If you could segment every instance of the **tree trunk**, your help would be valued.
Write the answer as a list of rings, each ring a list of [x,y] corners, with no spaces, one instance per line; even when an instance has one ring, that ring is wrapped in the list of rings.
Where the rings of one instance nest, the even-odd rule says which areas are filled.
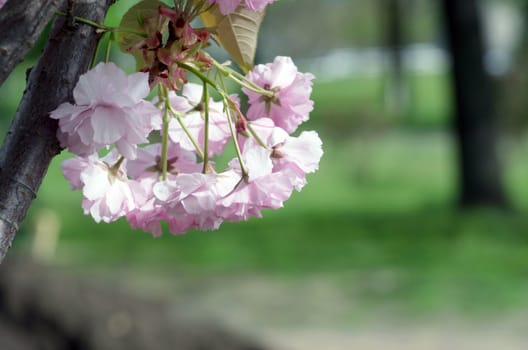
[[[384,30],[386,37],[388,76],[386,77],[385,96],[385,102],[390,112],[399,117],[404,113],[407,108],[408,102],[408,88],[406,79],[403,59],[404,39],[404,15],[406,0],[382,0],[381,4],[386,24]]]
[[[15,67],[24,58],[26,54],[34,45],[39,38],[43,30],[56,11],[61,7],[65,0],[10,0],[2,8],[0,12],[0,86],[5,80],[9,74]]]
[[[454,122],[459,152],[459,201],[462,207],[485,206],[506,207],[507,201],[503,187],[501,171],[497,153],[498,132],[496,125],[496,117],[494,97],[490,78],[485,71],[483,58],[485,53],[479,12],[477,0],[442,0],[445,21],[446,25],[448,42],[452,61],[452,82],[455,118]]]
[[[38,63],[31,71],[23,98],[0,151],[0,262],[2,261],[39,187],[53,157],[62,150],[56,138],[57,122],[49,118],[49,112],[55,109],[61,103],[72,100],[72,90],[81,74],[86,71],[96,47],[99,37],[94,28],[74,21],[72,16],[67,18],[58,18],[53,28],[47,45]],[[99,23],[103,20],[109,6],[114,0],[79,0],[68,2],[73,16],[83,17]],[[29,7],[31,1],[25,1]]]

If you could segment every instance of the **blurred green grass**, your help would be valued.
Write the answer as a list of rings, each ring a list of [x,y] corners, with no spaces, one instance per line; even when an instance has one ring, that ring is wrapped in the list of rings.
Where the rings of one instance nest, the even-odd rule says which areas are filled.
[[[86,270],[136,270],[140,273],[160,272],[169,278],[176,270],[199,276],[263,274],[295,279],[318,275],[333,276],[351,298],[357,299],[364,309],[389,307],[399,312],[436,313],[452,309],[471,314],[528,308],[528,220],[525,213],[528,208],[528,165],[524,160],[528,150],[527,142],[504,143],[502,150],[507,186],[516,211],[498,212],[484,209],[463,213],[456,211],[456,156],[453,141],[448,132],[449,104],[445,74],[411,75],[412,105],[400,120],[383,109],[383,80],[379,77],[348,78],[330,82],[317,82],[314,89],[315,110],[305,129],[318,129],[323,137],[325,153],[318,173],[309,176],[306,188],[300,193],[295,193],[282,210],[264,212],[264,218],[242,223],[224,223],[220,230],[211,232],[192,232],[176,237],[166,235],[155,239],[145,233],[129,229],[127,223],[97,224],[81,213],[81,193],[71,192],[58,164],[69,155],[62,154],[54,160],[15,244],[20,251],[28,250],[39,212],[44,209],[54,210],[61,222],[61,235],[54,263]],[[0,94],[14,87],[12,82],[0,88]],[[10,94],[10,113],[16,104]]]
[[[282,210],[265,212],[264,218],[240,223],[224,223],[219,231],[205,232],[191,231],[184,235],[153,238],[143,232],[130,230],[124,221],[111,224],[97,224],[81,213],[79,192],[71,192],[59,169],[60,156],[53,164],[23,230],[30,233],[35,214],[43,208],[52,208],[62,220],[62,232],[54,263],[84,270],[107,271],[138,271],[136,277],[154,272],[166,278],[182,273],[194,276],[268,275],[290,279],[309,278],[313,276],[329,276],[340,285],[344,293],[360,303],[363,317],[373,310],[388,309],[401,314],[428,315],[451,311],[471,316],[497,312],[513,312],[528,305],[528,220],[523,211],[501,212],[483,209],[464,213],[456,211],[453,160],[453,150],[448,137],[442,132],[417,133],[395,131],[378,139],[329,141],[325,143],[326,153],[319,172],[310,176],[308,186],[300,193],[296,193]],[[508,169],[508,185],[515,190],[516,207],[526,209],[528,189],[524,184],[528,167],[523,165]],[[515,153],[519,160],[528,148]],[[24,245],[30,243],[29,234]]]

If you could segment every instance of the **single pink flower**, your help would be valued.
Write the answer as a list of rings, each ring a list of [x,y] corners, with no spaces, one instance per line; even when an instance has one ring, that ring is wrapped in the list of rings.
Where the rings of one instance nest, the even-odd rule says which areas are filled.
[[[243,181],[240,173],[236,172],[234,178],[239,180],[231,192],[220,200],[216,210],[218,215],[229,221],[236,221],[247,220],[253,216],[261,217],[261,209],[277,209],[283,207],[283,202],[289,198],[293,189],[289,180],[285,173],[272,173],[252,180],[247,182]]]
[[[262,118],[250,122],[251,127],[259,136],[261,140],[268,148],[268,153],[273,163],[272,170],[273,173],[282,172],[287,168],[291,183],[299,192],[306,183],[306,174],[315,172],[318,168],[320,160],[323,154],[322,146],[322,142],[318,135],[315,131],[303,131],[299,137],[289,136],[286,131],[279,127],[273,126],[273,121],[267,118]],[[257,152],[255,149],[255,141],[251,138],[241,137],[239,142],[245,150],[247,144],[252,148],[252,153]],[[256,164],[252,166],[248,165],[250,176],[254,166],[257,169],[264,164],[264,160],[259,160],[260,165]],[[265,148],[260,147],[261,151]]]
[[[245,143],[242,157],[247,168],[248,176],[243,178],[238,159],[233,159],[229,164],[230,170],[225,173],[230,174],[232,184],[236,178],[237,180],[236,185],[229,193],[219,200],[218,214],[227,220],[232,221],[246,220],[253,216],[261,217],[261,209],[276,209],[283,206],[283,202],[290,197],[293,188],[285,173],[279,172],[273,172],[273,166],[271,156],[271,149],[267,149],[262,147],[255,141],[251,139]]]
[[[126,219],[132,228],[142,230],[150,233],[155,237],[161,236],[162,232],[161,221],[168,221],[167,209],[157,200],[153,193],[153,187],[158,181],[158,176],[153,174],[149,177],[143,175],[141,178],[133,183],[133,193],[137,206],[126,214]]]
[[[272,156],[274,165],[273,172],[286,172],[288,169],[288,175],[292,184],[298,192],[302,189],[306,183],[306,174],[315,172],[318,169],[320,160],[323,154],[322,146],[322,142],[318,135],[315,131],[303,131],[298,138],[289,136],[281,143],[277,143],[273,148]]]
[[[142,99],[149,94],[148,73],[136,73],[128,76],[113,63],[100,63],[93,69],[81,76],[73,92],[75,104],[63,103],[57,109],[50,113],[50,117],[59,120],[59,128],[58,137],[64,147],[68,147],[72,152],[80,156],[86,156],[94,153],[109,145],[115,145],[122,155],[129,159],[135,158],[137,145],[148,142],[147,137],[152,130],[159,129],[161,125],[160,112],[154,105]]]
[[[247,113],[248,118],[252,120],[266,117],[270,118],[274,121],[275,125],[282,128],[289,133],[295,131],[300,124],[309,119],[309,114],[313,109],[313,102],[310,98],[314,76],[309,73],[300,73],[290,57],[276,57],[273,63],[255,66],[253,70],[248,73],[247,78],[259,86],[268,91],[273,92],[273,96],[269,97],[256,93],[247,89],[242,90],[248,95],[250,106]]]
[[[176,234],[182,233],[191,228],[197,228],[203,230],[217,229],[223,220],[216,215],[217,192],[215,191],[216,175],[212,174],[203,174],[198,172],[190,174],[181,174],[174,177],[172,181],[165,181],[159,182],[154,186],[153,191],[157,199],[163,203],[167,210],[169,224],[171,233]]]
[[[119,168],[115,168],[114,164],[117,162],[117,154],[111,153],[101,160],[95,155],[85,158],[75,158],[66,160],[62,166],[64,175],[70,182],[73,189],[82,189],[84,198],[82,204],[85,214],[90,214],[96,222],[112,222],[125,215],[136,206],[135,200],[128,180],[124,171],[124,164],[120,164]]]

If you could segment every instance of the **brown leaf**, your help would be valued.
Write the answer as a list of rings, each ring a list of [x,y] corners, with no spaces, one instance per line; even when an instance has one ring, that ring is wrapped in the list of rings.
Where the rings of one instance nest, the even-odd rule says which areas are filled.
[[[215,38],[218,42],[230,55],[235,62],[246,72],[252,69],[256,51],[259,29],[265,14],[263,10],[261,13],[250,11],[241,6],[232,14],[225,16],[220,13],[216,5],[210,10],[201,14],[201,18],[205,26],[215,29]]]

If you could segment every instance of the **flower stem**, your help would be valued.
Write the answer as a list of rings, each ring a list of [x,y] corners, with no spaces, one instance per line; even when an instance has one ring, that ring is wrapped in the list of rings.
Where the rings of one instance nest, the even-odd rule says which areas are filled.
[[[171,112],[177,120],[183,130],[195,148],[198,155],[201,159],[204,159],[204,153],[198,143],[190,133],[190,132],[183,122],[181,118],[181,114],[180,112],[175,110],[170,104],[169,107]]]
[[[74,21],[89,25],[95,28],[100,32],[121,32],[130,34],[134,34],[145,38],[148,36],[144,33],[136,30],[126,28],[122,28],[110,27],[103,24],[97,23],[82,17],[73,16]],[[70,15],[63,12],[56,12],[55,14],[58,16],[67,17]]]
[[[270,149],[266,144],[259,136],[252,127],[250,123],[246,123],[247,127],[247,128],[254,139],[256,140],[258,144],[264,148],[269,150]],[[235,110],[240,118],[246,120],[245,116],[243,114],[240,110],[237,104],[233,101],[229,99],[228,100],[232,106]]]
[[[169,136],[168,132],[170,117],[169,113],[170,107],[170,103],[168,99],[168,93],[166,88],[160,87],[164,96],[165,100],[163,123],[162,147],[161,158],[162,172],[161,177],[164,182],[167,178],[168,160],[168,145],[169,139],[168,141]]]
[[[243,75],[239,73],[225,65],[221,64],[215,60],[213,60],[213,63],[216,68],[226,76],[241,86],[253,92],[269,97],[273,97],[274,93],[271,91],[264,89],[252,81],[248,79]]]
[[[202,100],[204,108],[204,117],[205,121],[204,130],[204,146],[203,171],[204,175],[207,172],[209,164],[209,92],[207,83],[203,82],[203,91]]]
[[[238,160],[241,168],[243,179],[247,179],[248,175],[248,171],[242,156],[242,153],[238,142],[237,135],[233,122],[231,115],[230,102],[229,98],[223,94],[224,107],[227,115],[229,127],[234,144]]]
[[[192,73],[198,77],[203,82],[208,84],[216,90],[220,92],[222,90],[218,87],[217,83],[201,72],[195,67],[186,63],[177,61],[176,64],[177,62],[178,67],[182,68]]]
[[[73,19],[77,22],[83,23],[91,26],[95,28],[107,31],[111,30],[111,28],[106,26],[87,19],[82,17],[74,16],[73,15]],[[64,17],[66,17],[70,16],[69,14],[62,12],[56,12],[56,15]]]
[[[114,33],[110,33],[108,37],[108,39],[105,51],[105,61],[107,64],[110,60],[111,49],[112,43],[114,40]]]

